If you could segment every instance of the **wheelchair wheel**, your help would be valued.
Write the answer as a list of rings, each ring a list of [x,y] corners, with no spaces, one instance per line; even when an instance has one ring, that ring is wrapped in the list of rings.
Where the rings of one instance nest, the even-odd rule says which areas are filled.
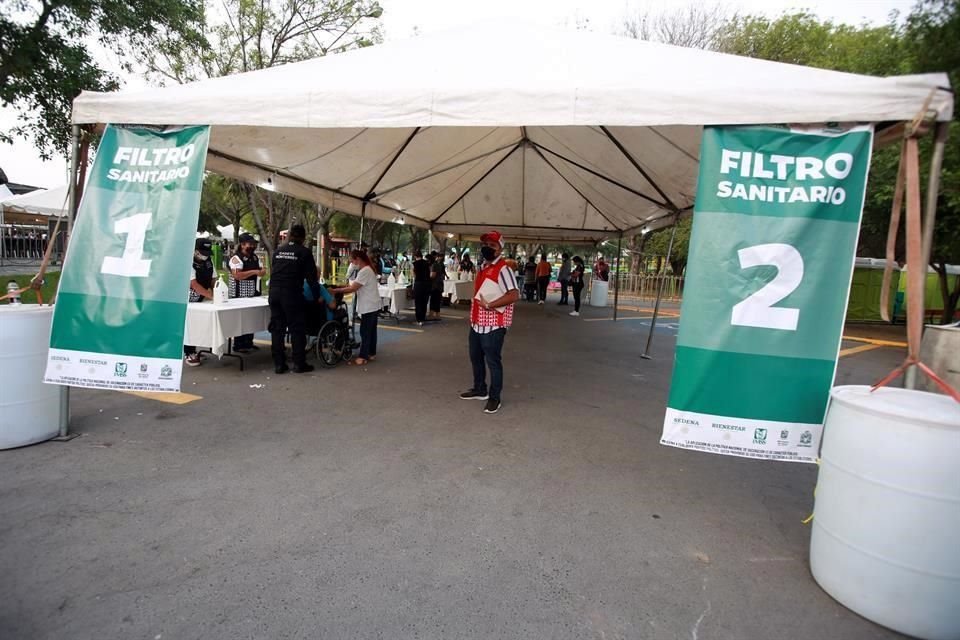
[[[318,360],[324,367],[335,367],[344,357],[345,348],[348,352],[350,347],[347,347],[347,336],[343,329],[342,325],[335,322],[329,322],[320,329],[316,346],[316,351]]]

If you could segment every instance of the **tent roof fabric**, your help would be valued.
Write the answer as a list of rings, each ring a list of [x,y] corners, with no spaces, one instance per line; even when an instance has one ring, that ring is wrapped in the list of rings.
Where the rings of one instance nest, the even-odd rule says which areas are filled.
[[[67,200],[67,185],[51,189],[34,191],[24,194],[9,197],[0,201],[0,206],[6,212],[10,211],[35,215],[54,216],[66,216]]]
[[[264,70],[165,88],[82,94],[74,102],[73,122],[168,125],[212,124],[208,169],[259,184],[270,178],[276,190],[378,220],[398,220],[443,232],[473,234],[490,227],[501,227],[508,239],[594,240],[637,230],[693,206],[702,125],[737,124],[901,121],[913,119],[926,100],[939,121],[952,118],[953,100],[946,74],[879,78],[828,71],[609,36],[511,24],[496,24],[455,30]]]

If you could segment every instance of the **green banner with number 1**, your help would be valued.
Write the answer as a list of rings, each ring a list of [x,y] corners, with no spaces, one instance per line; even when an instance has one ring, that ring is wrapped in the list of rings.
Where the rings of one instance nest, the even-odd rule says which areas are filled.
[[[854,261],[872,144],[872,127],[809,129],[762,127],[707,127],[703,136],[697,194],[674,369],[661,444],[743,457],[811,462],[816,460],[826,407],[835,372]]]
[[[182,370],[183,337],[191,266],[210,127],[200,126],[162,130],[108,125],[98,149],[70,240],[56,299],[45,382],[95,388],[149,391],[179,391]]]

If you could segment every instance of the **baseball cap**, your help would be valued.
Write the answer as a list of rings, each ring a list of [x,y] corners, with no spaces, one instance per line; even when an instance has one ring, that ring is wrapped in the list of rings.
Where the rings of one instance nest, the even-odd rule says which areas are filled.
[[[499,231],[492,230],[480,236],[481,242],[495,242],[499,244],[502,249],[504,245],[503,237]]]
[[[257,244],[257,241],[254,236],[248,233],[244,233],[239,236],[239,243],[241,244],[246,243]]]
[[[205,238],[197,238],[195,242],[195,250],[203,255],[208,256],[212,254],[212,243],[209,239]]]

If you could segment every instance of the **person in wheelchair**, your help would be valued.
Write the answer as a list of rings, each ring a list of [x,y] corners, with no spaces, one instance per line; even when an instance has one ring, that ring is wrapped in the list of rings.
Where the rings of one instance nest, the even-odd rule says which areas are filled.
[[[330,367],[350,358],[352,351],[352,342],[349,335],[349,313],[341,293],[333,294],[322,284],[311,285],[305,281],[304,286],[304,296],[307,301],[306,333],[311,339],[310,348],[315,348],[319,362],[325,366]]]

